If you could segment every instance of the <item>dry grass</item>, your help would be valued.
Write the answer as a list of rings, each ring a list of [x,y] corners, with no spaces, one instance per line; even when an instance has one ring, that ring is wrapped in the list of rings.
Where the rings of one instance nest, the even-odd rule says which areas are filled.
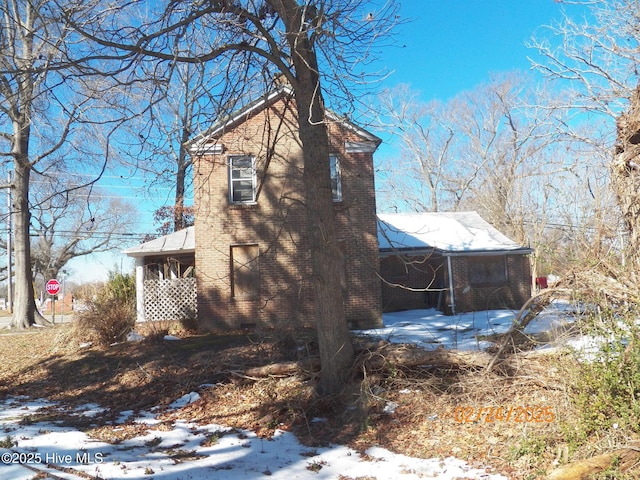
[[[271,378],[255,381],[244,378],[236,373],[247,367],[297,358],[295,345],[240,332],[222,335],[198,335],[182,330],[184,337],[180,342],[141,342],[105,347],[80,348],[69,327],[65,325],[32,332],[0,335],[0,358],[4,366],[0,374],[0,395],[27,395],[34,398],[46,398],[68,404],[95,402],[111,410],[104,419],[112,418],[120,411],[167,405],[186,393],[199,390],[202,399],[176,412],[167,412],[165,419],[168,423],[179,417],[206,423],[218,423],[237,428],[250,428],[267,437],[277,428],[293,431],[310,447],[331,442],[350,444],[361,451],[374,444],[417,457],[456,456],[476,465],[489,465],[513,479],[538,478],[556,462],[565,461],[575,448],[564,440],[567,428],[576,422],[577,415],[568,399],[565,381],[571,359],[514,357],[509,372],[499,369],[488,374],[478,370],[434,370],[426,368],[380,372],[354,383],[351,389],[339,397],[320,399],[314,396],[312,382],[307,378]],[[487,422],[485,413],[478,422],[461,422],[456,408],[467,407],[476,412],[483,407],[510,409],[552,406],[554,421],[515,421],[515,414],[508,420]],[[103,426],[90,431],[94,436],[115,441],[122,440],[111,427]],[[393,414],[385,410],[391,403],[396,406]]]

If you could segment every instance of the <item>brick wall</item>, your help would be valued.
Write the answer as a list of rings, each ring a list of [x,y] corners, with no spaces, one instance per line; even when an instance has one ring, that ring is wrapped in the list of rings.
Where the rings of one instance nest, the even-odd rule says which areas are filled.
[[[199,321],[204,328],[215,329],[237,328],[246,325],[313,327],[315,322],[311,267],[306,238],[307,223],[303,195],[302,154],[297,135],[297,122],[291,111],[286,111],[281,100],[220,135],[216,142],[224,147],[224,152],[194,158],[194,197]],[[340,235],[339,239],[345,253],[345,278],[336,280],[344,282],[347,319],[353,327],[376,326],[381,325],[380,286],[376,273],[378,251],[376,228],[373,162],[372,153],[347,153],[344,142],[362,141],[354,131],[332,124],[329,129],[332,141],[332,152],[339,155],[342,171],[342,202],[335,205]],[[248,154],[256,157],[258,196],[254,205],[237,205],[229,202],[227,157],[235,154]],[[232,274],[231,249],[238,245],[258,245],[259,288],[256,296],[239,298],[232,295]]]
[[[528,255],[509,255],[495,257],[506,263],[506,282],[482,284],[475,284],[470,280],[472,269],[472,257],[464,256],[452,257],[452,265],[454,284],[455,307],[457,313],[498,309],[505,309],[518,310],[531,297],[531,280],[530,261]]]

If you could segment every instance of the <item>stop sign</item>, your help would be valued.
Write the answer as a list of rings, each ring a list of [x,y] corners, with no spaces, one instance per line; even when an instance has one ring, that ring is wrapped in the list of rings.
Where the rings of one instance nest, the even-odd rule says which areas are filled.
[[[59,293],[60,289],[60,283],[58,280],[52,279],[48,281],[47,281],[45,289],[46,289],[47,293],[51,295],[55,295]]]

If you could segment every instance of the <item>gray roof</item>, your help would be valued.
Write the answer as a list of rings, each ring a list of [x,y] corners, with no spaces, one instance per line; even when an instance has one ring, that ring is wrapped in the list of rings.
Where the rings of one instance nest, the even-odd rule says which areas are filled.
[[[155,255],[162,255],[191,253],[195,252],[195,236],[194,227],[192,226],[173,233],[141,244],[124,250],[123,253],[132,257],[145,257]]]
[[[387,252],[407,250],[436,250],[442,252],[457,254],[468,254],[484,252],[509,252],[531,253],[531,249],[520,245],[507,237],[483,219],[475,212],[425,212],[419,213],[378,214],[378,239],[381,252]]]

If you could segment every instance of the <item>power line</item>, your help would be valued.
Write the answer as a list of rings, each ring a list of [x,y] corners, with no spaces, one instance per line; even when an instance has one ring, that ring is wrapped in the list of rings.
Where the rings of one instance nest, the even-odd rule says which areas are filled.
[[[86,232],[88,238],[92,238],[95,236],[123,236],[127,237],[142,236],[149,234],[147,233],[143,233],[135,232],[137,233],[121,232],[109,232],[105,231],[101,232],[95,231]],[[57,231],[53,234],[57,236],[62,235],[67,235],[80,236],[84,233],[81,232],[67,231]],[[39,237],[38,232],[33,232],[35,233],[30,233],[30,236],[35,237]]]
[[[161,190],[172,191],[174,187],[148,187],[147,185],[131,186],[133,185],[101,184],[94,184],[100,188],[126,189],[145,189],[149,188],[153,190]],[[84,184],[78,183],[73,183],[69,182],[65,184],[71,187],[78,187],[85,186],[88,188],[89,186]],[[50,182],[35,180],[30,183],[35,184],[47,184]]]

